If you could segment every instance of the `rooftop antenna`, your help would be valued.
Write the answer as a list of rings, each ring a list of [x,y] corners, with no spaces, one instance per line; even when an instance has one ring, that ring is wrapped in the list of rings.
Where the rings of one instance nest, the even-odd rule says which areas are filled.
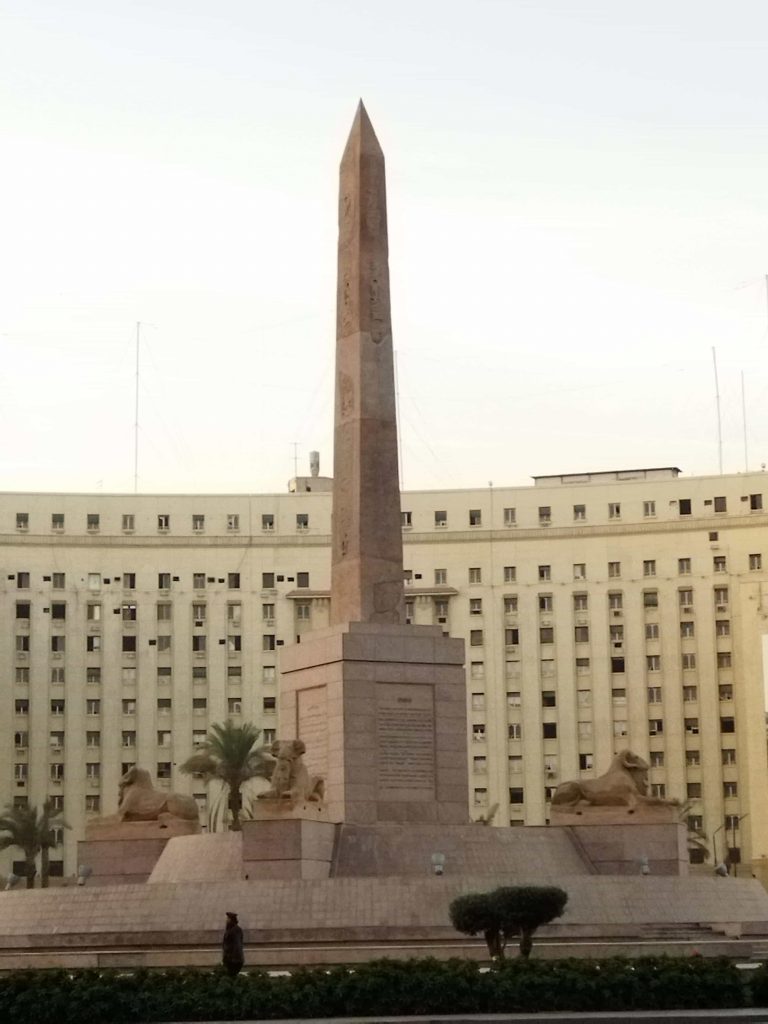
[[[136,321],[136,339],[135,348],[136,352],[135,369],[135,411],[134,434],[134,493],[137,493],[138,487],[138,442],[139,420],[139,383],[141,322]]]
[[[745,385],[744,372],[742,369],[741,374],[741,389],[742,409],[743,431],[744,461],[745,473],[749,473],[748,466],[748,451],[747,428],[745,390]]]
[[[718,373],[716,353],[714,345],[712,349],[715,383],[716,405],[717,417],[719,474],[723,475],[723,460],[722,437],[721,412]]]
[[[299,442],[291,442],[294,450],[293,461],[294,459],[294,478],[298,478],[298,450]]]

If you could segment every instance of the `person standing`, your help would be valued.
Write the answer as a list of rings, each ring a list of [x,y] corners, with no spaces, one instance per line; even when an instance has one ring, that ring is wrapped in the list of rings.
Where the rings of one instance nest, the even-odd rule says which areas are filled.
[[[238,923],[238,915],[233,912],[226,912],[227,921],[222,941],[222,963],[225,970],[231,977],[236,977],[244,965],[244,955],[243,932]]]

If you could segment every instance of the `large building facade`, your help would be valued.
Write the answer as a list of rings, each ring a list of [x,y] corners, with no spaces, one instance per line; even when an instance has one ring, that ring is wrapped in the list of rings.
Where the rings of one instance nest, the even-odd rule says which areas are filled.
[[[760,873],[768,857],[768,765],[766,757],[764,640],[768,608],[768,476],[757,474],[686,478],[673,468],[535,478],[534,487],[403,493],[402,508],[407,618],[416,624],[437,623],[466,642],[471,818],[497,805],[494,824],[544,824],[558,782],[601,773],[617,750],[628,747],[649,759],[653,793],[682,800],[690,822],[722,860],[727,850]],[[228,719],[258,723],[267,738],[279,735],[279,668],[281,647],[328,623],[331,495],[323,478],[301,478],[284,495],[152,495],[0,494],[0,804],[55,800],[70,827],[53,859],[56,875],[76,872],[76,843],[89,817],[115,811],[120,774],[134,762],[150,770],[161,786],[194,793],[205,816],[207,795],[199,782],[181,774],[178,768],[203,740],[210,724]],[[7,874],[19,852],[6,852],[0,870]]]

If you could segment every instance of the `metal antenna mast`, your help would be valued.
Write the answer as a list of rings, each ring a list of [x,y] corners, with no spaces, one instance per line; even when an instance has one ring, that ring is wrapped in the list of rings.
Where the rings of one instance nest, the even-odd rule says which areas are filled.
[[[714,345],[712,351],[715,382],[717,418],[718,440],[719,475],[723,475],[723,459],[722,436],[721,415],[719,385],[716,352]]]
[[[141,322],[136,322],[136,342],[135,347],[136,351],[135,370],[135,411],[134,434],[134,493],[137,493],[138,487],[138,442],[139,420],[139,382],[140,360],[140,344]]]

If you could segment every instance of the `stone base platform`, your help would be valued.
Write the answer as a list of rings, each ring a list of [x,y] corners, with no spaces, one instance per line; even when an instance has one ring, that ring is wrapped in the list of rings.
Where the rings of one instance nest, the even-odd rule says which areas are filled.
[[[484,943],[455,933],[448,920],[448,906],[461,893],[482,891],[511,882],[507,872],[462,878],[436,877],[242,881],[114,886],[90,886],[40,890],[16,890],[3,894],[0,922],[0,963],[11,953],[30,966],[48,955],[99,954],[101,965],[143,963],[149,950],[157,963],[196,963],[219,957],[225,910],[236,910],[245,933],[247,963],[294,965],[309,962],[347,962],[401,955],[456,956],[471,946],[485,960]],[[706,953],[706,943],[729,936],[740,944],[748,958],[756,938],[768,936],[768,895],[758,881],[725,878],[615,877],[565,874],[554,877],[531,865],[526,881],[559,885],[570,894],[564,917],[540,930],[539,942],[559,942],[559,956],[572,955],[586,943],[623,941],[646,953],[657,950],[649,937],[649,927],[658,938],[660,928],[669,934],[699,935],[695,948]]]

